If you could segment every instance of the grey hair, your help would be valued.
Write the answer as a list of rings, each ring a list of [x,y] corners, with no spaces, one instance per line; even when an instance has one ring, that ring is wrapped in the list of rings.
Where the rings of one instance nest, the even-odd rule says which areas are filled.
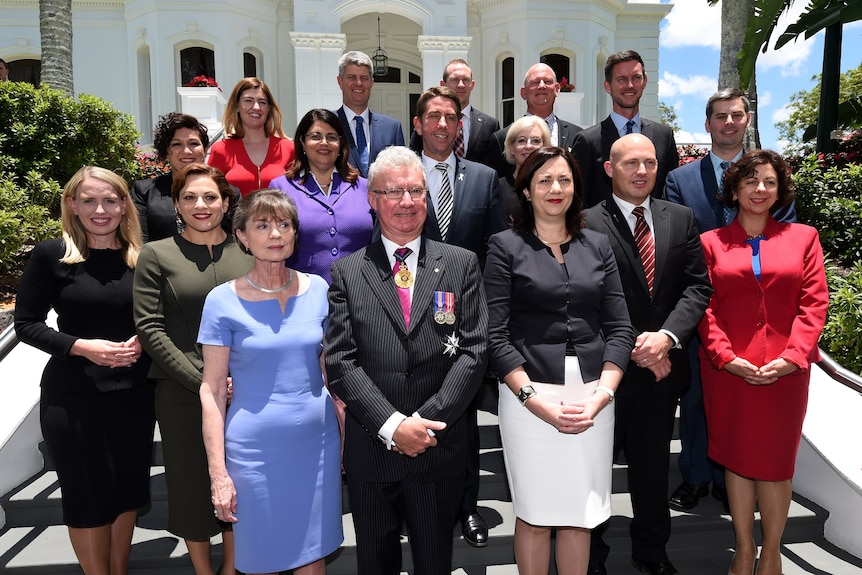
[[[504,150],[504,156],[507,162],[511,164],[516,163],[512,148],[518,133],[519,133],[530,127],[538,127],[542,133],[543,146],[551,146],[551,135],[546,121],[539,116],[531,115],[519,118],[512,123],[506,132]]]
[[[370,73],[373,69],[373,64],[369,56],[363,52],[359,51],[348,51],[341,56],[338,62],[339,76],[343,78],[347,65],[353,65],[367,67]]]
[[[375,160],[369,168],[368,175],[368,190],[374,189],[376,179],[389,170],[394,169],[414,169],[421,173],[423,181],[422,184],[426,188],[425,173],[422,161],[417,154],[407,147],[401,146],[390,146],[379,153]]]

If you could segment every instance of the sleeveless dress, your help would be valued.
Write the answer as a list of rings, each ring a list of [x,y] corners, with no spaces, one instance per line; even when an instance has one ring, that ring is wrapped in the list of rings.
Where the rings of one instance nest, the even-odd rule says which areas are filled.
[[[319,357],[328,309],[326,281],[311,274],[309,289],[288,301],[283,315],[278,300],[248,301],[238,298],[232,282],[214,288],[206,298],[198,343],[230,347],[229,367],[233,380],[233,399],[227,411],[225,426],[226,467],[237,492],[237,521],[234,525],[237,569],[246,572],[275,572],[289,570],[315,561],[334,551],[342,543],[340,444],[339,431],[332,400],[324,384]]]

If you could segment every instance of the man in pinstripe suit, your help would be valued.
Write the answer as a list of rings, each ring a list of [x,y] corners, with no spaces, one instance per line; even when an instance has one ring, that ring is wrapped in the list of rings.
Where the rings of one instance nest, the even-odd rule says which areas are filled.
[[[485,373],[488,318],[483,285],[477,255],[467,250],[421,237],[427,212],[425,172],[420,159],[406,147],[393,147],[381,152],[369,171],[368,201],[378,214],[381,238],[359,251],[333,264],[325,356],[329,386],[347,404],[344,462],[357,542],[359,575],[397,575],[401,570],[400,528],[403,522],[409,528],[415,575],[441,575],[451,573],[453,528],[462,497],[470,427],[465,413]]]

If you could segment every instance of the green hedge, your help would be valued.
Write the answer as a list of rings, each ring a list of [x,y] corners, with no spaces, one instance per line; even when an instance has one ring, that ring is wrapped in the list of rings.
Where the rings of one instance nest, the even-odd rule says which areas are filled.
[[[39,240],[59,236],[59,202],[62,186],[83,165],[97,165],[114,171],[130,182],[143,176],[136,155],[139,133],[131,116],[118,112],[109,103],[90,95],[82,95],[76,99],[46,87],[36,88],[26,82],[0,82],[0,200],[0,275],[13,274],[20,265],[21,251]]]

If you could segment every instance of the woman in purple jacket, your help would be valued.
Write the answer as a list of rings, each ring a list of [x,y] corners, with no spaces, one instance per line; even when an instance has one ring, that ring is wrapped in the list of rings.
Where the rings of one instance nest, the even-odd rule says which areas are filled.
[[[299,246],[286,264],[300,271],[319,275],[331,283],[330,266],[333,262],[369,244],[372,236],[373,220],[367,197],[367,182],[349,163],[349,143],[339,118],[328,109],[311,109],[300,121],[294,138],[296,154],[295,161],[284,176],[272,180],[269,187],[281,189],[296,202],[299,214]]]

